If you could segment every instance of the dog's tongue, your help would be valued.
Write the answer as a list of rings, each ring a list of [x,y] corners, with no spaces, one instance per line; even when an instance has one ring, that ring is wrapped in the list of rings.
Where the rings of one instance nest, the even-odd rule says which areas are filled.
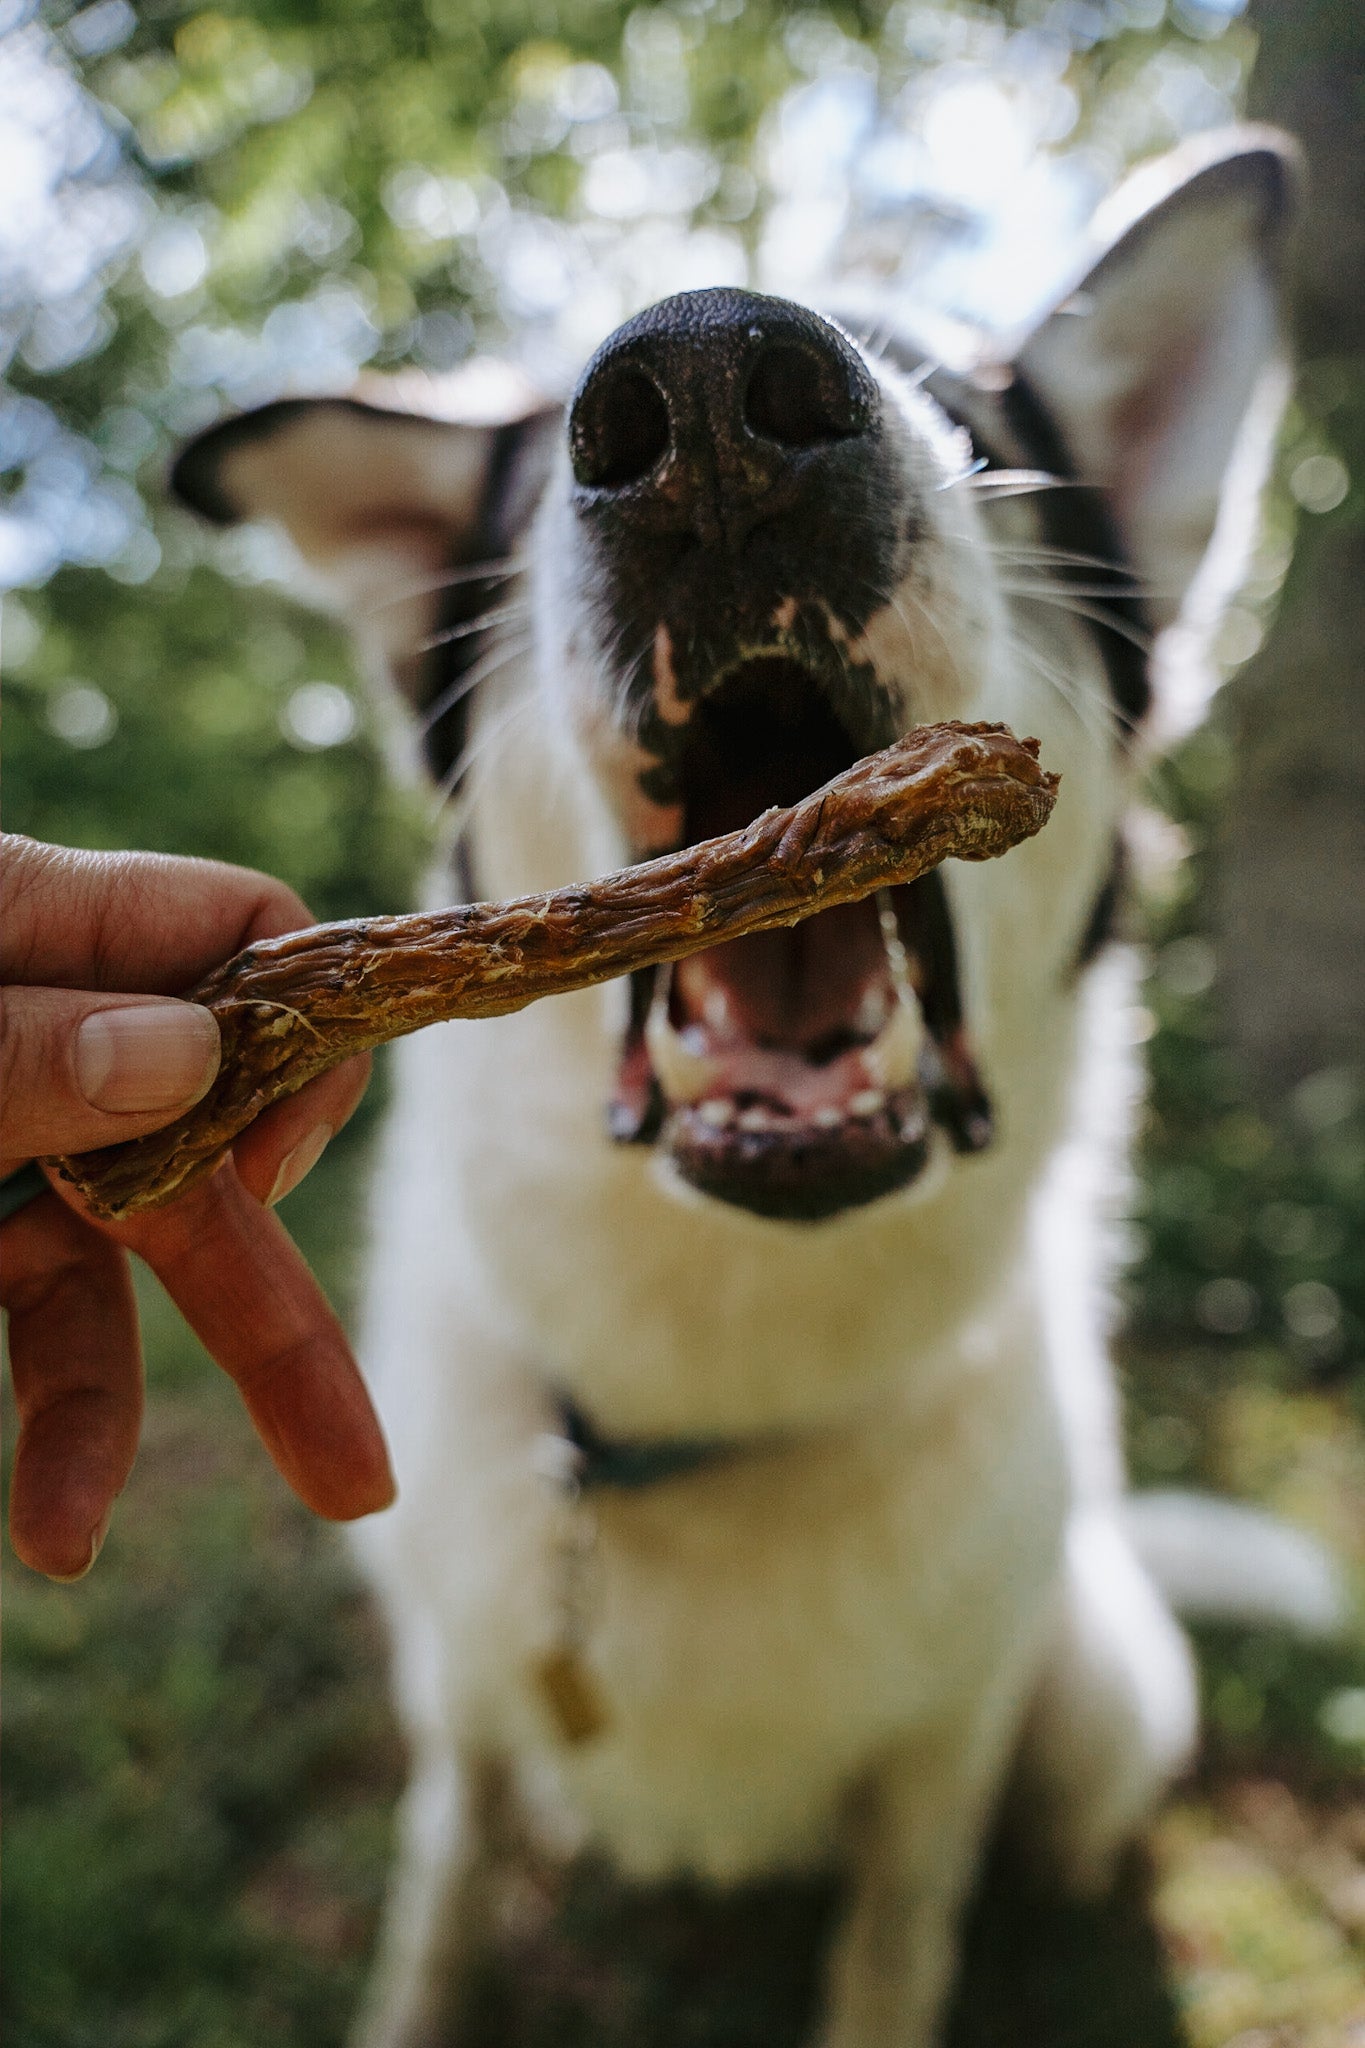
[[[761,1102],[793,1119],[808,1120],[823,1112],[841,1115],[881,1086],[882,1076],[866,1049],[895,1007],[884,947],[874,907],[865,902],[824,912],[797,927],[726,944],[677,963],[668,1012],[678,1041],[708,1068],[707,1094],[744,1104]]]

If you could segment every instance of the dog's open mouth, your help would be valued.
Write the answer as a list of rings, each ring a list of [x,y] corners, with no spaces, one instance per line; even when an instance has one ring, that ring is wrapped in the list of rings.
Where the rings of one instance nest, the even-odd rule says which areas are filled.
[[[714,1197],[767,1217],[816,1221],[871,1201],[911,1182],[927,1161],[932,1123],[937,1120],[960,1150],[978,1150],[990,1141],[990,1109],[974,1071],[963,1028],[953,930],[937,872],[866,901],[820,912],[798,926],[722,944],[667,968],[641,970],[632,980],[630,1020],[610,1115],[612,1135],[624,1142],[661,1142],[683,1180]],[[703,699],[690,716],[678,767],[688,844],[742,827],[769,806],[791,804],[852,764],[861,755],[814,677],[789,658],[747,660]]]

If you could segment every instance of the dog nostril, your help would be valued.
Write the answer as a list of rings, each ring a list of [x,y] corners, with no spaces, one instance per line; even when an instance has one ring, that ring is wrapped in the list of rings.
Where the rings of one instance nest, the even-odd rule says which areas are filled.
[[[653,380],[637,367],[625,365],[600,372],[580,395],[570,427],[570,450],[574,473],[579,483],[593,488],[619,489],[646,478],[666,452],[670,441],[670,420],[665,400]]]
[[[858,434],[864,426],[863,409],[838,360],[791,344],[773,343],[763,350],[754,365],[744,397],[743,414],[746,426],[756,435],[788,447],[805,447]]]

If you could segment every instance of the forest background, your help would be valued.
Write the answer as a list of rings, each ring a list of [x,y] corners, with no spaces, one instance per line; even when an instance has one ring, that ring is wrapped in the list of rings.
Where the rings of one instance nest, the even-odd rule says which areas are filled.
[[[1314,176],[1297,293],[1302,373],[1281,446],[1264,545],[1217,650],[1227,682],[1208,724],[1153,772],[1136,928],[1152,959],[1142,1013],[1154,1079],[1131,1223],[1124,1345],[1134,1470],[1145,1483],[1199,1483],[1280,1506],[1361,1566],[1365,1545],[1365,365],[1365,15],[1343,0],[1030,0],[995,7],[903,0],[797,11],[761,0],[294,0],[213,8],[100,0],[79,10],[0,0],[0,561],[8,827],[83,846],[148,846],[244,861],[287,877],[324,917],[406,904],[434,825],[426,799],[386,778],[375,720],[341,636],[289,598],[275,547],[259,533],[210,537],[165,502],[160,480],[176,442],[226,409],[292,390],[343,389],[360,367],[448,369],[477,350],[508,351],[553,385],[633,306],[686,284],[812,280],[839,256],[948,315],[1022,320],[1060,284],[1089,207],[1135,159],[1251,109],[1305,138]],[[13,2048],[336,2043],[372,1936],[399,1764],[372,1625],[335,1548],[262,1470],[224,1387],[150,1291],[148,1441],[97,1572],[80,1588],[49,1587],[12,1568],[7,1622],[8,2022]],[[1329,2048],[1365,2038],[1365,1665],[1357,1652],[1229,1631],[1202,1634],[1209,1758],[1153,1838],[1154,1919],[1168,1992],[1149,2041]],[[962,2040],[1003,2040],[1026,1995],[1040,2000],[1030,2040],[1141,2047],[1110,1934],[1076,1919],[1030,1922],[1025,1994],[1016,1926],[988,1935]],[[359,1188],[383,1076],[369,1106],[286,1212],[338,1299],[352,1287]],[[545,2019],[545,2041],[673,2039],[677,1956],[636,1931],[588,2033]],[[777,1991],[765,2013],[721,2007],[678,2040],[784,2040]]]

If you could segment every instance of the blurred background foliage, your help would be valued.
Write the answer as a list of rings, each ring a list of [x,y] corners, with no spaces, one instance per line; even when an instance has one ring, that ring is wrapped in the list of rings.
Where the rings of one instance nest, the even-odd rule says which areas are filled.
[[[338,631],[292,601],[278,547],[259,532],[209,536],[164,501],[160,480],[175,443],[225,410],[295,390],[345,389],[361,368],[443,371],[484,350],[511,354],[551,389],[633,307],[688,284],[861,282],[927,304],[938,317],[1023,322],[1064,282],[1079,226],[1129,162],[1251,107],[1307,130],[1316,177],[1301,296],[1304,375],[1285,433],[1265,546],[1218,644],[1228,686],[1209,724],[1154,773],[1138,924],[1153,959],[1142,1013],[1154,1080],[1130,1228],[1124,1347],[1138,1477],[1207,1483],[1279,1505],[1359,1561],[1365,1537],[1365,1106],[1360,1081],[1365,792],[1363,540],[1365,21],[1335,0],[1024,0],[998,6],[915,0],[793,9],[770,0],[264,0],[252,5],[0,3],[0,558],[8,827],[75,844],[209,853],[284,874],[324,916],[395,908],[409,900],[432,827],[427,799],[384,771],[381,723]],[[370,1938],[399,1766],[371,1624],[333,1548],[261,1469],[233,1406],[165,1307],[148,1292],[149,1440],[97,1574],[79,1590],[14,1580],[8,1616],[10,2039],[19,2048],[336,2042]],[[1203,1638],[1211,1761],[1156,1838],[1161,1923],[1191,2040],[1339,2048],[1364,2015],[1365,1807],[1349,1789],[1365,1751],[1365,1672],[1353,1654],[1230,1634]],[[349,1295],[370,1107],[291,1202],[291,1221],[337,1296]]]

